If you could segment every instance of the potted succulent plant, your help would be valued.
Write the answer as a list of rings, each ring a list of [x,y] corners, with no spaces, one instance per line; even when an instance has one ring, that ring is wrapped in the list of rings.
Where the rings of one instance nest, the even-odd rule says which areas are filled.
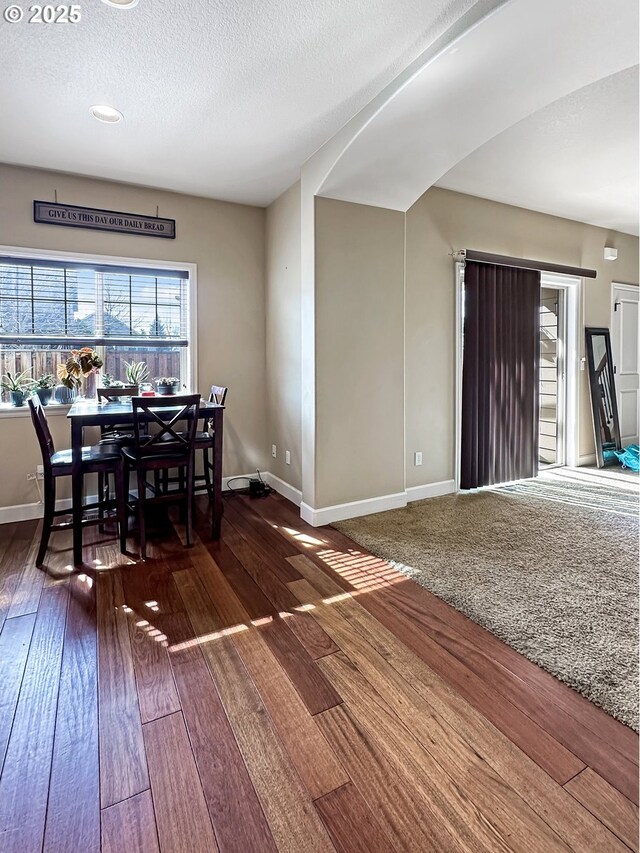
[[[108,373],[104,373],[102,376],[102,387],[107,388],[120,388],[125,387],[124,382],[115,379]]]
[[[10,394],[11,402],[14,407],[20,407],[24,406],[25,399],[28,394],[31,383],[28,369],[19,373],[13,374],[9,371],[0,379],[0,386]]]
[[[129,363],[125,361],[125,373],[127,382],[126,385],[135,388],[135,392],[138,393],[140,385],[147,381],[149,374],[149,369],[146,362],[142,361]]]
[[[157,393],[160,395],[172,395],[177,394],[180,388],[180,379],[176,377],[161,377],[153,379],[156,385]]]
[[[44,407],[50,402],[56,383],[54,376],[50,374],[43,375],[33,382],[32,386],[32,391],[36,393]]]

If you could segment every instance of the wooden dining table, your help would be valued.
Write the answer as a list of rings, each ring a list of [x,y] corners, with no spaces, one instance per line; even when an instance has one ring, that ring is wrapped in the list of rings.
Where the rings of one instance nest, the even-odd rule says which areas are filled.
[[[82,522],[83,514],[82,500],[83,484],[82,451],[85,427],[125,425],[130,423],[133,430],[133,403],[117,400],[105,402],[79,400],[72,404],[67,416],[71,422],[72,478],[73,558],[74,566],[81,566],[83,562]],[[209,419],[214,441],[213,453],[212,492],[212,538],[216,540],[220,538],[222,511],[222,451],[224,406],[202,400],[199,412],[199,419]],[[170,414],[171,409],[163,409],[164,414]]]

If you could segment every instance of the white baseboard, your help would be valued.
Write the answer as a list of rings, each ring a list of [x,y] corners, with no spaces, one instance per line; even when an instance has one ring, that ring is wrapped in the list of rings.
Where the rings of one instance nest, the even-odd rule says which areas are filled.
[[[267,482],[273,489],[299,507],[302,502],[302,492],[298,489],[292,486],[275,475],[268,472],[263,475]]]
[[[8,506],[0,508],[0,524],[11,523],[39,518],[43,516],[43,504],[39,502]]]
[[[595,465],[597,460],[595,453],[586,455],[580,456],[578,460],[578,467]]]
[[[301,516],[305,521],[313,526],[320,526],[334,522],[394,509],[405,507],[409,502],[446,495],[456,491],[454,479],[407,488],[405,492],[315,509],[304,502],[300,504]]]
[[[262,472],[263,478],[273,489],[299,507],[301,516],[305,521],[313,526],[321,526],[333,522],[403,507],[409,502],[451,493],[455,491],[455,484],[453,480],[407,488],[405,492],[315,509],[302,502],[302,492],[269,472]],[[43,517],[43,504],[38,502],[0,507],[0,524],[29,520]],[[56,509],[71,509],[71,499],[59,499],[56,503]],[[223,490],[229,490],[228,483],[235,477],[223,477]],[[86,496],[89,502],[97,502],[97,496]],[[248,479],[255,476],[253,473],[249,475],[234,475]],[[237,487],[244,487],[239,481]]]
[[[22,521],[30,520],[42,517],[43,513],[43,504],[40,502],[35,502],[3,507],[0,507],[0,524],[12,523]],[[71,498],[65,499],[60,499],[56,501],[56,509],[71,509]],[[223,491],[229,489],[228,482],[234,477],[223,477]],[[89,495],[84,498],[88,503],[97,502],[97,495]],[[245,476],[247,480],[257,475],[253,473]],[[285,494],[291,500],[295,499],[288,494]],[[297,500],[299,505],[301,497]],[[278,492],[280,489],[274,486]],[[239,487],[243,484],[237,483]],[[134,489],[131,493],[135,493]],[[266,477],[271,476],[267,474]],[[286,486],[289,484],[282,484]]]
[[[409,487],[406,489],[407,495],[407,501],[411,502],[450,494],[456,492],[455,481],[451,480],[437,482],[414,487]]]
[[[41,518],[43,516],[44,506],[42,502],[29,503],[4,507],[0,507],[0,524],[4,524]],[[71,498],[56,500],[56,510],[71,510]],[[97,495],[88,495],[85,500],[89,503],[97,502]]]
[[[406,492],[383,496],[315,509],[304,503],[301,503],[301,518],[313,526],[320,526],[347,519],[404,507],[407,503],[407,496]]]

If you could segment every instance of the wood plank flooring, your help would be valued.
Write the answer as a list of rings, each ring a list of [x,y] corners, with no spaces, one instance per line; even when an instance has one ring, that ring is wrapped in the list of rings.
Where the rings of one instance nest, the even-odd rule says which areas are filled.
[[[151,539],[147,563],[137,561],[133,537],[130,556],[121,555],[111,537],[94,531],[83,572],[72,572],[69,536],[54,535],[44,572],[32,565],[39,529],[37,521],[0,526],[0,852],[165,853],[373,853],[447,851],[510,853],[638,851],[638,736],[491,635],[332,528],[313,529],[300,520],[297,508],[276,494],[256,501],[237,495],[226,497],[222,541],[210,542],[207,501],[199,503],[194,548],[184,549],[184,528],[175,520],[164,523]]]

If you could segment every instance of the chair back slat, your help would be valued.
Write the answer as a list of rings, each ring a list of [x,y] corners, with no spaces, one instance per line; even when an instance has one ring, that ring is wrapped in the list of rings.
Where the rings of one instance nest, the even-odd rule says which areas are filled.
[[[186,456],[193,453],[201,398],[199,394],[165,397],[132,397],[135,453],[137,457],[159,454],[175,453]],[[187,431],[178,431],[177,426],[181,421],[187,421]],[[148,429],[149,424],[159,427],[157,432],[151,433]],[[167,412],[168,418],[162,417],[163,410]]]
[[[225,405],[228,388],[223,386],[212,385],[210,391],[208,402],[217,404],[218,405]],[[204,432],[211,432],[211,417],[206,417],[203,422],[203,428]]]
[[[97,390],[98,401],[106,400],[108,402],[116,402],[121,397],[126,397],[130,398],[133,396],[132,392],[132,388],[120,387],[99,387]]]
[[[47,418],[41,402],[37,395],[34,395],[28,399],[32,420],[42,455],[44,468],[49,468],[51,465],[51,458],[55,451],[54,442],[49,427]]]
[[[227,397],[228,388],[223,386],[212,385],[210,390],[209,401],[211,403],[215,403],[219,405],[225,405],[226,395]]]

